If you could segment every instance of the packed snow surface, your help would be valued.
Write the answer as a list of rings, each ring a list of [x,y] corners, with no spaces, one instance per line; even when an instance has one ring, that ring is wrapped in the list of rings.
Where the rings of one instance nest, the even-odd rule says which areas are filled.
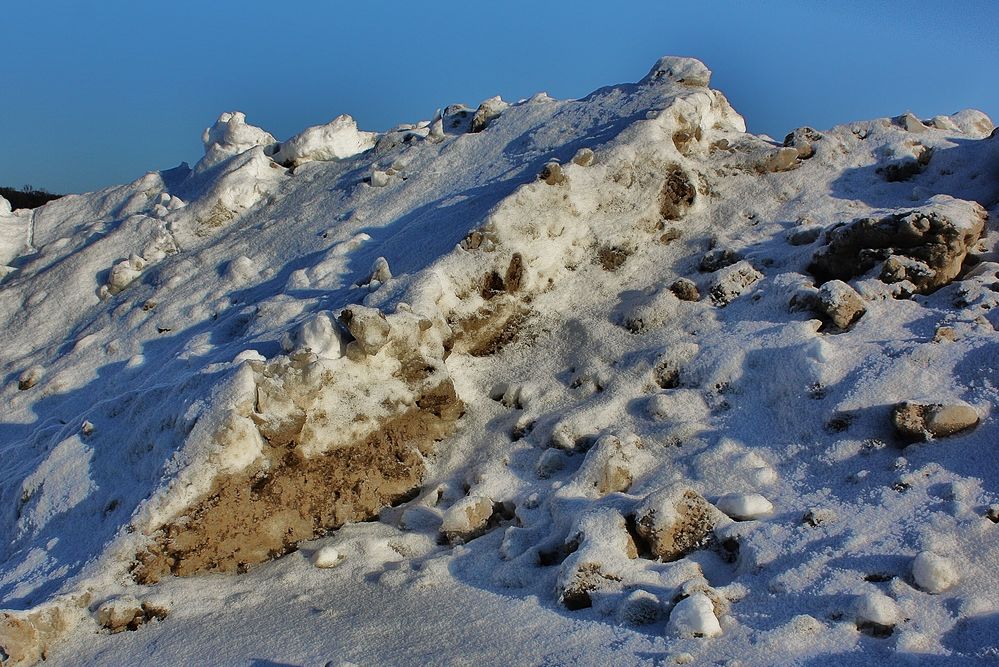
[[[214,664],[868,664],[875,661],[993,661],[999,658],[999,461],[993,407],[999,399],[999,234],[999,140],[988,117],[972,110],[926,120],[907,114],[824,129],[792,128],[783,142],[752,134],[696,59],[664,58],[638,83],[603,88],[580,100],[532,99],[446,105],[429,119],[370,134],[344,114],[282,142],[231,111],[205,131],[203,159],[95,193],[64,197],[33,211],[13,211],[0,199],[0,406],[0,608],[0,659],[6,664],[197,664],[210,655]]]

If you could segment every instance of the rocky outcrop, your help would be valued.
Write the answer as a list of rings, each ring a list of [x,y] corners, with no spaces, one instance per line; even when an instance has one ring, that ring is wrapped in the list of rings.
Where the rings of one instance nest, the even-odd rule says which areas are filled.
[[[865,218],[835,227],[826,233],[826,244],[813,257],[808,270],[821,281],[835,279],[848,280],[880,266],[879,278],[887,283],[909,283],[913,292],[928,293],[950,282],[959,274],[968,251],[982,234],[987,216],[981,205],[940,195],[934,198],[928,206],[879,218]]]

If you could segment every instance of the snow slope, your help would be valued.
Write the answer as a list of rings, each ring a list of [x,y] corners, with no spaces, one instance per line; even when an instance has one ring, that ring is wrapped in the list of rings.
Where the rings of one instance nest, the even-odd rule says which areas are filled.
[[[868,663],[874,660],[996,660],[999,631],[999,464],[994,456],[999,336],[995,216],[999,209],[999,141],[988,118],[971,110],[925,122],[908,115],[791,134],[784,143],[751,134],[697,60],[665,57],[640,82],[601,89],[581,100],[488,100],[477,110],[454,104],[426,121],[374,136],[344,116],[282,142],[230,112],[205,132],[205,159],[115,188],[52,202],[30,214],[0,212],[0,259],[11,268],[0,283],[2,405],[0,420],[0,606],[8,609],[0,637],[8,662],[195,664],[386,664]]]

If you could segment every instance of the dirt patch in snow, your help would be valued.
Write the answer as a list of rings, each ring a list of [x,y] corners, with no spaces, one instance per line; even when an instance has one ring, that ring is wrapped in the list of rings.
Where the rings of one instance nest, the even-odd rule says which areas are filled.
[[[178,519],[158,529],[151,544],[137,555],[133,575],[138,583],[154,583],[168,574],[183,576],[201,573],[244,571],[250,566],[291,552],[299,542],[316,538],[348,522],[372,518],[380,509],[409,497],[421,482],[424,470],[421,453],[428,453],[433,444],[451,433],[464,408],[449,379],[423,394],[411,409],[384,422],[380,428],[356,444],[339,447],[307,458],[296,449],[303,425],[290,426],[280,433],[264,433],[269,445],[265,462],[232,475],[217,478],[210,492]]]

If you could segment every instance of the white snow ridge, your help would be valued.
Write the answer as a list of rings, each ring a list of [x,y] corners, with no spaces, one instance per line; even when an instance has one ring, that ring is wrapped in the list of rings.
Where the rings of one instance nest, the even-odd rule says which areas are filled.
[[[0,535],[0,660],[4,665],[57,664],[308,664],[867,664],[877,661],[983,663],[999,657],[999,468],[992,408],[999,399],[998,137],[986,115],[971,110],[924,120],[909,114],[824,129],[792,128],[783,143],[751,134],[698,60],[665,57],[639,83],[602,88],[583,99],[451,104],[428,119],[375,135],[343,115],[282,142],[230,112],[204,133],[205,158],[116,187],[13,213],[0,200],[0,393]]]

